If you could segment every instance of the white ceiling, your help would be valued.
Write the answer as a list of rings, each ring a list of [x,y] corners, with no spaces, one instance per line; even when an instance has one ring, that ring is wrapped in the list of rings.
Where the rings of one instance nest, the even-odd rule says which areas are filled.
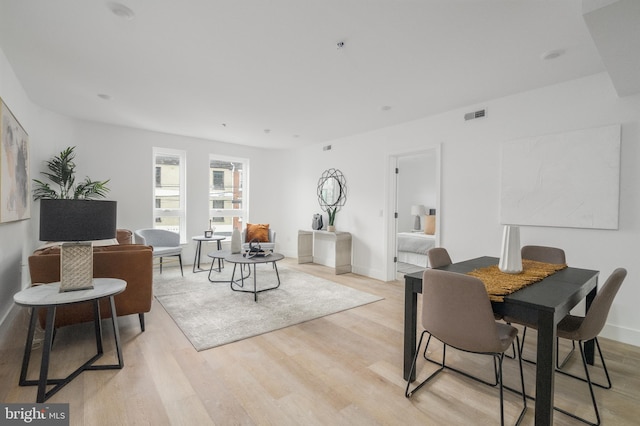
[[[0,45],[31,100],[44,108],[72,117],[125,126],[254,146],[281,148],[323,142],[404,122],[507,95],[598,73],[607,69],[584,20],[581,0],[234,0],[119,0],[136,14],[131,21],[114,16],[105,0],[0,0]],[[567,52],[555,60],[542,60],[540,55],[555,48]],[[595,10],[590,27],[611,28],[611,22],[598,20]],[[98,94],[110,95],[111,100],[101,99]]]

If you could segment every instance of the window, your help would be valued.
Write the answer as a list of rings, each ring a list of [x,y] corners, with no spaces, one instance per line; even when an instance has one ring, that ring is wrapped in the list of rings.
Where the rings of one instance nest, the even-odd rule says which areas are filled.
[[[216,233],[230,236],[234,227],[242,230],[244,218],[248,216],[247,202],[247,195],[243,189],[247,187],[248,171],[248,159],[228,158],[210,155],[210,168],[209,199],[211,208],[209,214],[216,226]]]
[[[213,183],[213,188],[217,190],[224,190],[224,176],[225,172],[220,170],[214,170],[212,171]]]
[[[186,242],[186,152],[182,151],[160,148],[153,148],[154,174],[154,204],[153,215],[155,228],[165,229],[179,233],[182,245]]]

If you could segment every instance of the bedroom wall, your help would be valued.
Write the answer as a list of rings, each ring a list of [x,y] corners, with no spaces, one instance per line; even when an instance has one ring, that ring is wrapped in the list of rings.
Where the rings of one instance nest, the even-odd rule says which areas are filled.
[[[398,166],[399,168],[397,197],[398,201],[398,231],[404,232],[414,230],[415,216],[411,215],[411,207],[414,205],[424,205],[426,210],[436,208],[436,175],[435,150],[432,150],[408,156],[402,156],[398,158]],[[421,229],[424,229],[424,217],[420,217]]]
[[[571,266],[600,270],[602,282],[618,266],[628,267],[629,275],[613,306],[605,332],[608,337],[640,346],[640,314],[636,306],[640,297],[640,271],[635,267],[640,233],[639,215],[640,157],[639,143],[640,95],[618,98],[607,75],[603,73],[565,83],[478,104],[408,123],[333,141],[331,151],[323,152],[321,145],[298,149],[294,172],[300,177],[294,188],[298,193],[298,201],[289,221],[300,227],[308,227],[308,219],[317,208],[315,197],[315,182],[325,168],[339,167],[346,176],[350,194],[347,203],[336,219],[338,229],[351,232],[353,236],[353,270],[357,273],[384,280],[388,275],[387,261],[392,252],[388,230],[392,220],[388,200],[390,189],[389,156],[441,144],[441,186],[440,231],[441,245],[449,249],[455,261],[483,255],[499,256],[502,228],[499,222],[500,144],[521,138],[595,127],[616,123],[622,123],[622,148],[620,194],[620,225],[618,230],[575,229],[542,227],[522,227],[521,244],[541,244],[564,247]],[[463,113],[487,107],[487,118],[464,122]]]

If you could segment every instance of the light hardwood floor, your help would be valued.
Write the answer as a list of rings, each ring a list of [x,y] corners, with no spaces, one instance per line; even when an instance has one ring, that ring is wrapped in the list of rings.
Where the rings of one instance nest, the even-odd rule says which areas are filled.
[[[381,301],[217,348],[197,353],[160,304],[155,302],[146,319],[147,332],[140,332],[137,316],[123,317],[120,321],[125,367],[121,370],[85,372],[50,399],[50,403],[70,403],[71,425],[442,425],[499,424],[499,402],[497,390],[450,372],[443,373],[408,400],[404,396],[405,382],[402,377],[403,281],[384,283],[353,274],[334,276],[330,269],[317,265],[297,265],[294,260],[284,259],[287,266],[384,297]],[[604,425],[631,425],[640,423],[640,348],[600,339],[614,384],[613,390],[595,390]],[[0,400],[6,403],[35,401],[36,388],[17,386],[26,331],[27,309],[22,309],[13,324],[5,324],[0,349]],[[62,328],[56,337],[51,373],[60,376],[69,373],[95,350],[90,324]],[[556,404],[585,416],[592,416],[587,384],[556,375]],[[490,358],[448,351],[447,362],[491,378]],[[520,409],[521,399],[508,391],[505,395],[506,424],[513,424]],[[516,361],[505,358],[505,383],[515,387],[518,382]],[[112,334],[109,326],[105,326],[106,362],[113,362]],[[527,392],[533,394],[534,365],[524,365]],[[555,425],[582,424],[556,412]],[[534,411],[532,401],[523,424],[533,425]],[[536,339],[528,336],[525,350],[532,356]],[[422,363],[421,375],[425,375],[434,365]],[[437,356],[441,345],[432,343],[433,355]],[[36,377],[38,366],[33,362],[30,377]],[[571,369],[581,366],[576,356]]]

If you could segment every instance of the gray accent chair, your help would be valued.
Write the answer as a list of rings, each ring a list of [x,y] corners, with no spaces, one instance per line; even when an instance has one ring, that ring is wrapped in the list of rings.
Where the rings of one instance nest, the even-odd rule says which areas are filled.
[[[408,381],[404,396],[409,398],[419,389],[446,368],[452,369],[446,365],[446,348],[450,346],[463,351],[480,354],[491,355],[498,366],[498,379],[499,383],[501,424],[504,424],[503,384],[502,364],[505,352],[517,339],[518,330],[513,326],[495,321],[489,297],[483,283],[477,278],[468,275],[428,268],[423,274],[422,308],[421,319],[423,330],[413,360],[409,377],[413,376],[416,369],[416,364],[423,338],[427,333],[444,343],[442,359],[438,369],[410,391],[411,381]],[[520,423],[527,409],[521,358],[518,355],[523,408],[515,424]],[[451,312],[456,312],[454,319]],[[519,344],[514,345],[519,348]]]
[[[182,276],[183,276],[183,266],[181,257],[182,249],[180,245],[180,237],[178,233],[162,229],[147,228],[134,231],[134,236],[136,244],[141,244],[153,247],[153,257],[158,257],[160,260],[160,273],[162,273],[163,265],[163,258],[175,256],[178,257]]]

